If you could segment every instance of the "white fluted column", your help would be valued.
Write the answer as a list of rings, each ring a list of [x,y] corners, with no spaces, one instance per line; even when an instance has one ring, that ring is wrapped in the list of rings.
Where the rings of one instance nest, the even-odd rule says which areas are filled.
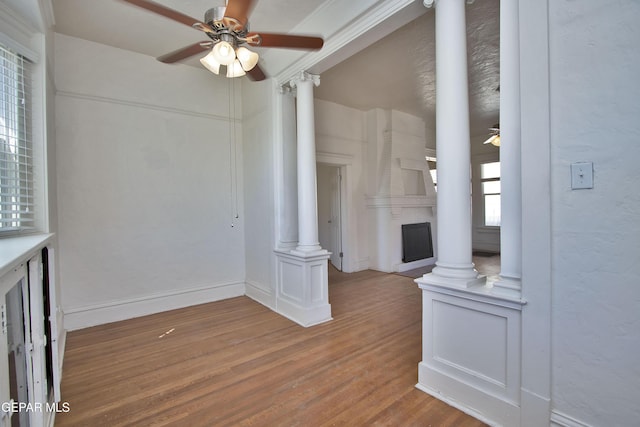
[[[297,132],[297,190],[298,246],[288,251],[284,248],[276,251],[277,264],[276,271],[277,288],[275,298],[275,307],[276,311],[303,326],[311,326],[331,320],[331,307],[328,300],[328,261],[330,253],[320,247],[318,236],[316,166],[313,87],[319,85],[319,76],[303,72],[289,83],[292,88],[296,88],[297,104],[296,124]],[[283,104],[282,112],[285,117],[290,105]]]
[[[319,243],[318,234],[316,163],[313,87],[319,85],[319,76],[303,72],[290,83],[297,88],[297,165],[298,187],[298,244],[296,251],[306,253],[319,251],[322,249]]]
[[[470,140],[466,37],[465,0],[437,0],[435,13],[436,27],[436,147],[438,168],[437,215],[437,235],[438,249],[436,266],[433,270],[432,279],[452,285],[466,287],[478,284],[478,274],[472,261],[471,199],[470,190]]]
[[[521,174],[520,82],[519,15],[518,0],[502,0],[500,6],[500,143],[501,187],[501,267],[500,278],[494,285],[496,292],[505,292],[518,296],[521,289],[522,244]]]
[[[292,250],[298,245],[298,232],[297,169],[296,128],[295,95],[289,86],[282,86],[279,99],[282,113],[281,131],[282,149],[279,168],[281,175],[280,208],[278,216],[279,232],[278,249]]]

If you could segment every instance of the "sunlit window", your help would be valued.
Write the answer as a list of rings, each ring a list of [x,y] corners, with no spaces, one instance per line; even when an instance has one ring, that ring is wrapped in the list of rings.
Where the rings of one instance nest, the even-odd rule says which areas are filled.
[[[32,229],[34,220],[33,207],[33,179],[32,162],[30,102],[30,63],[23,57],[5,48],[0,45],[0,233],[22,231]]]
[[[437,193],[437,176],[436,161],[436,157],[427,156],[424,158],[426,158],[429,169],[430,174],[434,185],[434,189]]]
[[[501,220],[501,201],[500,166],[500,162],[482,163],[481,166],[481,180],[484,208],[484,226],[500,226]]]

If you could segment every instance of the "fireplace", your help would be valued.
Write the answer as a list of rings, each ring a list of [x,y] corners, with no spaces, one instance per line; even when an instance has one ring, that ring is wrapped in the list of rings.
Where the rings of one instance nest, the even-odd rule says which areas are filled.
[[[431,230],[431,226],[429,222],[422,222],[424,223],[406,224],[402,224],[402,240],[403,256],[402,261],[406,263],[427,258],[433,257],[433,248]]]

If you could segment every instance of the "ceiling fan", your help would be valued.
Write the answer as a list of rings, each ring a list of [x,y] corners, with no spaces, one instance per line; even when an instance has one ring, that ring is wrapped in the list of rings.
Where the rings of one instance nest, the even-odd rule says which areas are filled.
[[[495,124],[494,126],[489,128],[489,132],[490,136],[483,144],[491,144],[498,147],[500,146],[500,129],[499,124]]]
[[[245,47],[244,43],[251,46],[316,50],[323,47],[323,39],[319,37],[249,31],[248,15],[254,0],[227,0],[227,5],[213,8],[206,11],[203,22],[150,0],[122,0],[201,31],[207,35],[210,40],[198,42],[156,58],[163,63],[175,63],[205,51],[210,52],[200,60],[205,67],[215,74],[219,74],[221,66],[226,66],[226,76],[230,78],[237,77],[247,74],[252,81],[261,81],[267,77],[258,64],[259,56]]]

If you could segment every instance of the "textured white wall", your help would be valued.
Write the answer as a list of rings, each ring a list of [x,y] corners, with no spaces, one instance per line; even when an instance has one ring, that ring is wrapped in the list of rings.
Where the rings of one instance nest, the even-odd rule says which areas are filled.
[[[243,148],[245,192],[244,191],[245,216],[244,220],[246,236],[245,254],[246,266],[246,278],[248,285],[248,294],[267,306],[273,307],[275,295],[275,257],[273,251],[275,245],[274,218],[274,193],[273,104],[272,81],[254,82],[244,79],[243,84],[243,126],[244,144]]]
[[[552,403],[554,410],[589,425],[625,426],[636,425],[640,419],[640,366],[637,361],[640,350],[640,220],[640,193],[637,188],[640,178],[638,163],[640,156],[640,58],[638,44],[640,37],[640,3],[634,0],[587,0],[578,2],[563,0],[549,2],[550,40],[553,259],[552,349],[553,377]],[[594,163],[594,189],[571,191],[570,163],[588,161]]]
[[[230,175],[227,81],[192,67],[164,65],[150,57],[62,35],[56,35],[56,100],[59,258],[63,308],[69,313],[121,307],[94,321],[83,318],[75,327],[137,315],[154,307],[138,307],[139,302],[163,296],[163,304],[156,303],[156,310],[190,303],[188,293],[228,286],[244,288],[244,237],[242,217],[231,227],[233,213]],[[242,165],[241,145],[238,154],[238,166]],[[237,190],[242,195],[241,178]]]
[[[347,172],[347,176],[342,177],[347,180],[347,190],[350,194],[346,194],[348,221],[342,226],[346,233],[343,237],[345,258],[343,262],[343,270],[347,272],[358,271],[369,267],[369,243],[365,218],[367,214],[365,199],[366,184],[365,165],[366,141],[364,125],[364,113],[358,110],[322,100],[315,100],[316,150],[319,154],[334,154],[343,157],[335,162],[350,162]]]

